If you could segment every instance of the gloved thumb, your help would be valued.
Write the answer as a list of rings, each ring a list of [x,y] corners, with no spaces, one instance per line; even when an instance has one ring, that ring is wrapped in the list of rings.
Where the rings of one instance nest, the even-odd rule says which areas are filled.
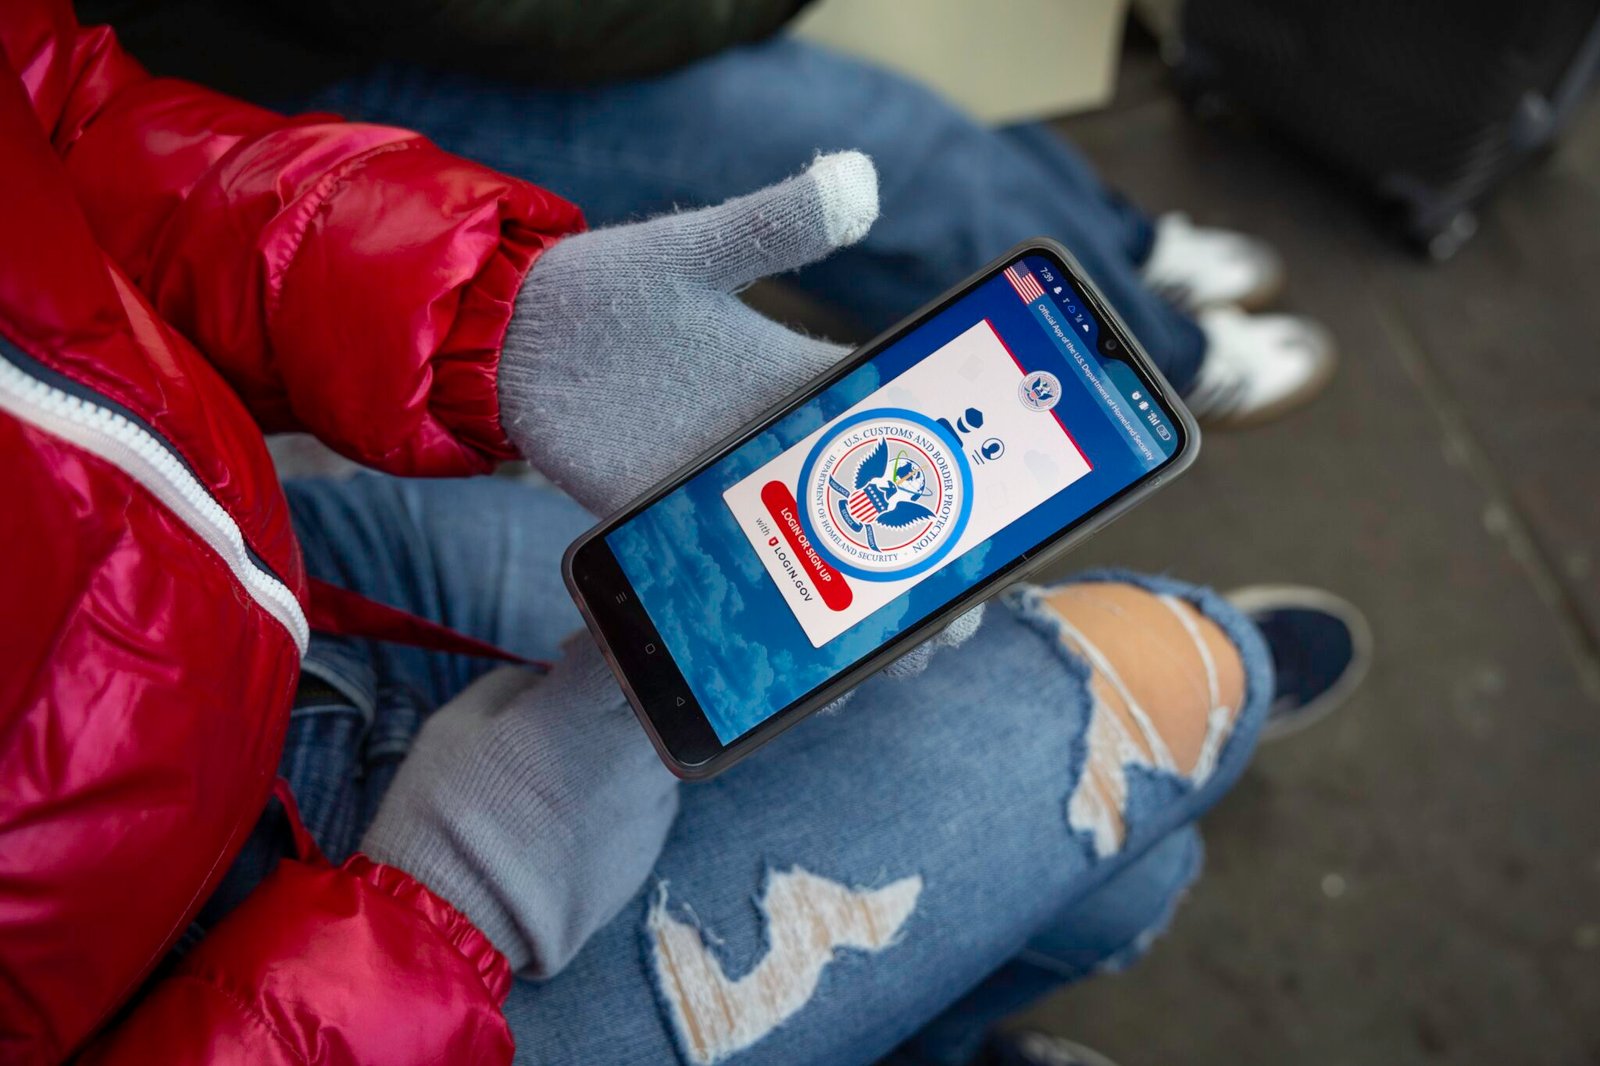
[[[883,677],[899,681],[915,678],[925,671],[935,653],[942,649],[959,647],[974,635],[982,624],[987,604],[981,603],[955,619],[940,632],[915,647],[882,669]],[[819,709],[820,714],[833,714],[843,708],[856,692],[852,689]]]
[[[673,253],[661,262],[684,275],[683,280],[733,292],[767,276],[797,270],[863,238],[879,214],[877,173],[869,157],[857,151],[846,151],[819,156],[808,169],[789,179],[711,207],[661,217],[635,226],[631,236],[647,244],[657,239],[665,240]]]
[[[980,628],[987,604],[980,604],[955,619],[944,629],[884,668],[883,675],[900,680],[917,676],[925,671],[932,657],[940,649],[957,647],[966,642]]]

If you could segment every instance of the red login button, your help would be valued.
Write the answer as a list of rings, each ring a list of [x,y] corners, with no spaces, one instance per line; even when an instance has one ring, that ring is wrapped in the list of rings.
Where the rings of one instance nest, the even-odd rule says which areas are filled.
[[[821,600],[834,612],[842,611],[850,606],[854,594],[842,575],[822,560],[800,526],[797,503],[788,487],[780,481],[770,481],[762,488],[760,496],[790,549],[792,560],[802,569]],[[769,541],[769,548],[779,548],[779,539],[773,536]]]

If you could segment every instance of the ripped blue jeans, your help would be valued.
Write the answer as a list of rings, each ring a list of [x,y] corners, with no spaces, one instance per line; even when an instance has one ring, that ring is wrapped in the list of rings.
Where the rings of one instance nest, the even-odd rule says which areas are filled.
[[[521,1063],[666,1063],[965,1063],[991,1023],[1056,986],[1136,959],[1199,872],[1202,849],[1193,822],[1235,780],[1249,758],[1272,683],[1266,651],[1252,625],[1212,594],[1174,581],[1116,576],[1198,608],[1238,651],[1245,682],[1242,703],[1201,770],[1186,774],[1139,758],[1115,765],[1115,833],[1086,801],[1098,707],[1089,664],[1063,642],[1063,627],[1034,589],[992,604],[978,633],[963,646],[936,654],[925,672],[909,680],[869,679],[840,712],[817,716],[712,782],[683,787],[681,813],[651,879],[622,913],[549,982],[517,981],[506,1006]],[[310,573],[533,657],[549,657],[580,621],[559,580],[559,556],[592,519],[561,495],[499,478],[414,482],[364,474],[349,481],[292,481],[287,490]],[[494,663],[391,645],[316,636],[281,764],[314,836],[335,861],[353,851],[423,718]],[[282,826],[269,814],[219,892],[212,911],[248,890],[285,848]]]

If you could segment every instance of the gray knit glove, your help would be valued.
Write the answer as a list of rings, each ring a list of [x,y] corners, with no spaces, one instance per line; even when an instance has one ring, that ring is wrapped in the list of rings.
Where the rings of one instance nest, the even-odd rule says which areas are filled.
[[[877,214],[876,175],[865,155],[843,153],[820,158],[802,175],[724,205],[570,237],[544,253],[527,278],[505,341],[499,383],[503,425],[528,459],[594,513],[610,512],[834,363],[846,349],[793,332],[750,311],[733,292],[765,275],[795,269],[863,236]],[[508,667],[488,675],[429,717],[361,845],[374,858],[406,870],[473,919],[516,969],[551,976],[633,897],[654,864],[677,808],[676,782],[660,762],[587,633],[569,639],[548,678]],[[977,627],[974,611],[888,669],[896,676],[917,673],[937,646],[959,643]]]
[[[850,349],[794,332],[749,309],[734,293],[761,278],[797,269],[863,238],[878,215],[877,175],[869,157],[849,151],[820,156],[799,176],[716,206],[580,234],[556,244],[537,261],[521,293],[504,344],[499,380],[502,424],[527,460],[594,514],[610,513],[837,362]],[[886,669],[891,676],[916,675],[938,647],[958,645],[974,632],[982,617],[981,606]]]
[[[528,461],[594,514],[608,514],[835,363],[848,349],[791,331],[751,310],[733,294],[764,276],[795,270],[863,237],[878,214],[876,173],[870,160],[858,152],[820,156],[808,170],[789,180],[722,204],[572,236],[543,253],[529,273],[504,342],[498,383],[503,427]]]
[[[463,912],[507,958],[513,969],[545,978],[561,970],[588,938],[621,910],[647,878],[677,811],[677,782],[657,757],[587,632],[566,641],[562,656],[547,677],[518,667],[499,667],[431,715],[398,772],[362,842],[362,850],[378,861],[402,868]]]

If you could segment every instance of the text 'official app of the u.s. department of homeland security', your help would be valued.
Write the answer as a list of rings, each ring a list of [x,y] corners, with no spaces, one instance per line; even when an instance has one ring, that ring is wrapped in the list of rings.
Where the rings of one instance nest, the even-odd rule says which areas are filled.
[[[1025,373],[988,321],[983,319],[829,423],[725,491],[724,500],[813,646],[818,648],[1088,473],[1091,466],[1055,410],[1062,383],[1046,372]]]

